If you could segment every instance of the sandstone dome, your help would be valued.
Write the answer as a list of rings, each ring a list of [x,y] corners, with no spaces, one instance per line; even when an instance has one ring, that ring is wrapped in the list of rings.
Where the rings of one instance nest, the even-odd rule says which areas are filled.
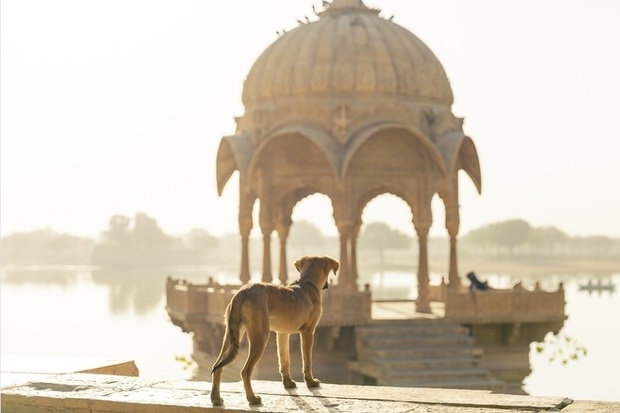
[[[317,13],[318,20],[302,24],[282,35],[261,54],[252,67],[245,80],[242,99],[245,106],[282,101],[291,98],[332,98],[342,96],[373,99],[397,95],[402,99],[451,106],[453,102],[452,90],[442,65],[430,49],[417,37],[401,26],[379,15],[379,10],[369,8],[360,0],[333,0],[324,11]]]

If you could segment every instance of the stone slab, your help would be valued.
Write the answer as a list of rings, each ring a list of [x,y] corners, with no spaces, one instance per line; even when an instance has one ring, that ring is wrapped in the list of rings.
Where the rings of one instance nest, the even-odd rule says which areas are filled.
[[[302,382],[298,388],[287,391],[279,382],[253,381],[255,392],[263,397],[263,406],[248,406],[241,382],[222,384],[222,396],[226,402],[224,407],[212,407],[209,397],[210,382],[172,381],[92,374],[62,374],[2,389],[1,406],[2,412],[17,413],[62,412],[83,413],[159,413],[178,412],[183,413],[206,412],[266,412],[281,413],[295,411],[335,412],[340,411],[367,413],[385,412],[448,413],[488,413],[558,411],[571,402],[563,397],[536,397],[493,394],[486,391],[404,388],[323,384],[320,388],[309,390]]]
[[[97,358],[81,357],[63,357],[12,355],[1,355],[0,387],[12,386],[17,384],[40,380],[45,377],[52,375],[81,372],[112,375],[135,376],[139,375],[138,368],[133,360],[114,360]]]
[[[576,401],[561,411],[564,413],[620,413],[620,402],[591,401]]]

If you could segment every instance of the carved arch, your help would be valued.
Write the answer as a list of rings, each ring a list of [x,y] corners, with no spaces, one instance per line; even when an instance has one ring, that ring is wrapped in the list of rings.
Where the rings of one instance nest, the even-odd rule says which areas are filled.
[[[347,148],[347,151],[343,161],[342,172],[342,179],[347,176],[349,168],[359,149],[370,139],[379,133],[384,133],[393,130],[400,130],[404,131],[413,137],[417,143],[420,143],[427,153],[442,176],[446,176],[447,169],[443,158],[431,140],[423,133],[419,129],[397,122],[381,122],[367,127],[361,130],[353,136]]]
[[[255,151],[248,168],[248,176],[255,176],[256,170],[262,159],[264,151],[268,149],[273,141],[288,135],[295,135],[300,136],[306,139],[317,147],[325,157],[326,160],[331,169],[335,182],[339,181],[340,162],[342,149],[338,142],[329,134],[320,129],[307,125],[289,125],[275,130],[262,140],[259,146]]]
[[[464,170],[472,180],[476,187],[479,194],[481,194],[482,186],[480,165],[477,151],[472,139],[464,135],[458,153],[458,169]]]
[[[249,136],[245,135],[237,135],[233,136],[227,136],[221,139],[216,160],[216,172],[218,195],[221,196],[226,185],[233,173],[238,170],[243,181],[247,175],[249,166],[252,156],[254,150],[254,146]]]

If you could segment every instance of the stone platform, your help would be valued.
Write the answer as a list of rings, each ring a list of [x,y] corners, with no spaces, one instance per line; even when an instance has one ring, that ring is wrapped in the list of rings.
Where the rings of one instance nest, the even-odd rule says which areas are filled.
[[[3,389],[8,386],[40,380],[48,376],[71,373],[88,373],[139,377],[139,370],[133,360],[112,360],[97,358],[83,357],[41,356],[7,355],[2,354],[1,359],[0,385]]]
[[[222,383],[222,392],[226,406],[214,408],[209,401],[210,382],[170,381],[107,375],[77,373],[48,376],[26,383],[2,388],[1,409],[3,413],[48,413],[53,412],[76,413],[148,413],[249,412],[266,412],[281,413],[294,411],[339,412],[362,412],[489,413],[514,413],[559,411],[567,413],[610,412],[620,412],[620,403],[573,401],[564,397],[537,397],[496,394],[484,391],[383,387],[322,384],[321,388],[309,390],[302,383],[298,389],[285,390],[280,382],[254,381],[255,392],[263,397],[263,405],[250,407],[246,401],[241,383]]]

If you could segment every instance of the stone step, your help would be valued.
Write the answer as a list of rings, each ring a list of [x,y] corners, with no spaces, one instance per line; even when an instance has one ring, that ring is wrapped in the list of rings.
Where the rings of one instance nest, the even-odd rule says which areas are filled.
[[[477,357],[481,351],[473,347],[436,346],[421,346],[409,348],[362,348],[358,350],[358,359],[369,359],[378,360],[399,358],[404,359],[420,359],[444,357]]]
[[[446,379],[470,380],[475,381],[490,378],[490,373],[486,370],[473,366],[464,367],[446,366],[442,368],[424,369],[407,369],[400,367],[390,368],[384,364],[380,364],[375,362],[364,362],[354,361],[349,363],[349,368],[359,373],[378,378],[391,382],[405,379],[422,382],[427,381],[446,381]]]
[[[447,323],[438,323],[437,325],[429,324],[419,324],[412,323],[408,324],[400,324],[388,325],[384,324],[374,325],[370,325],[356,328],[356,336],[359,338],[396,337],[409,336],[416,336],[420,337],[429,336],[434,337],[444,335],[457,335],[468,336],[469,332],[467,328],[457,324]]]
[[[404,335],[400,337],[367,337],[358,339],[358,342],[367,348],[405,348],[417,346],[432,346],[436,345],[445,346],[451,345],[456,347],[469,346],[473,346],[474,342],[474,338],[463,335],[445,334],[447,335],[428,336],[408,335]]]
[[[498,391],[506,388],[504,383],[492,377],[488,370],[480,367],[479,360],[482,350],[477,347],[467,328],[457,324],[436,320],[424,322],[410,320],[405,323],[386,322],[367,325],[356,329],[356,345],[358,360],[349,363],[350,370],[365,376],[374,378],[379,385],[423,387],[438,387],[491,390]]]
[[[396,358],[380,359],[381,365],[391,369],[418,370],[460,368],[478,368],[479,364],[478,359],[471,357],[436,357],[432,358],[420,358],[416,359],[408,358]]]

